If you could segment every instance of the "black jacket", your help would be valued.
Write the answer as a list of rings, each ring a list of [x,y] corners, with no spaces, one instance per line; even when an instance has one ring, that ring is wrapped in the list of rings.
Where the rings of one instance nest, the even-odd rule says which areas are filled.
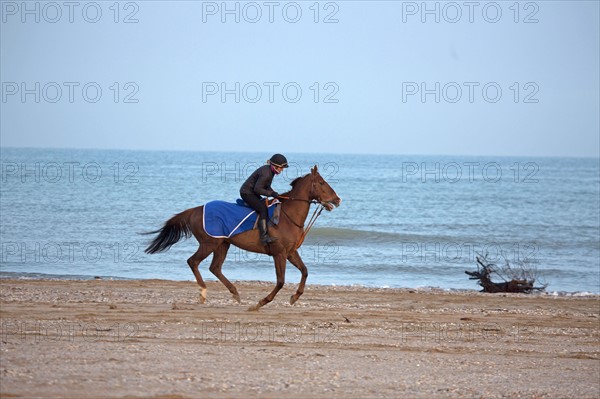
[[[255,194],[267,196],[271,196],[275,191],[271,188],[271,184],[275,173],[271,170],[271,166],[267,164],[260,167],[248,177],[241,187],[240,193],[245,194]]]

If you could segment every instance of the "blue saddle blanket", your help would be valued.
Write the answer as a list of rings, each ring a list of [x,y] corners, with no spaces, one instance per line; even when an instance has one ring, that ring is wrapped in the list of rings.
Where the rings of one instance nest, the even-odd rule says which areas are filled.
[[[211,236],[217,238],[228,238],[246,231],[253,229],[257,218],[257,213],[251,208],[242,204],[246,204],[241,200],[237,203],[231,203],[217,200],[209,202],[204,205],[203,220],[203,226],[205,231]],[[269,218],[273,217],[275,206],[278,202],[269,205]]]

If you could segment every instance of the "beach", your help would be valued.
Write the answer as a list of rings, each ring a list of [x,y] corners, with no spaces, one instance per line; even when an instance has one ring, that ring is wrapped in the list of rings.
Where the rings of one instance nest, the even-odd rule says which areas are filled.
[[[384,397],[429,398],[463,397],[474,398],[600,398],[600,304],[598,295],[564,296],[541,294],[485,294],[474,291],[450,291],[434,289],[403,289],[308,285],[303,295],[295,305],[288,304],[297,284],[286,284],[274,301],[255,313],[246,310],[273,289],[273,282],[236,282],[243,303],[238,304],[221,283],[208,281],[207,303],[199,304],[199,287],[191,281],[143,280],[53,280],[0,279],[1,323],[0,395],[4,397],[127,398],[207,398],[254,397],[281,398]]]

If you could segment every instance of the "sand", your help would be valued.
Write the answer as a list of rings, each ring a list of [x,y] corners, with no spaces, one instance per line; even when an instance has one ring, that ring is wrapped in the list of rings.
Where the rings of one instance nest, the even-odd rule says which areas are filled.
[[[472,398],[600,398],[600,304],[598,296],[567,296],[449,292],[440,290],[380,289],[352,287],[309,286],[297,304],[289,306],[289,297],[295,290],[295,284],[286,285],[273,302],[255,313],[246,310],[269,292],[274,283],[237,281],[243,304],[236,303],[222,284],[208,281],[208,302],[200,305],[196,283],[153,280],[126,281],[4,280],[0,281],[1,319],[0,394],[4,397],[226,398],[233,397],[299,398],[372,397],[417,398],[467,397]]]

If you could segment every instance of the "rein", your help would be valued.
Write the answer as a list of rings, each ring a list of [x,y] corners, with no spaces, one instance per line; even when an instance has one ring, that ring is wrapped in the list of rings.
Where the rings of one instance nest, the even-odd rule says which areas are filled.
[[[320,215],[322,211],[325,208],[322,204],[319,208],[315,209],[306,229],[305,228],[301,236],[296,245],[296,249],[298,249],[302,244],[306,236],[316,221],[316,220]]]
[[[322,212],[325,207],[321,204],[313,213],[308,223],[306,229],[304,226],[297,223],[286,213],[282,205],[281,210],[288,219],[296,226],[304,230],[303,231],[296,245],[297,250],[302,244],[306,236]],[[320,202],[316,200],[311,200],[281,196],[279,198],[290,200],[295,200],[307,202],[310,204],[320,204]]]
[[[297,198],[286,196],[281,196],[281,195],[276,198],[279,198],[287,200],[291,200],[302,201],[307,202],[312,204],[316,204],[320,203],[319,201],[315,200],[311,200],[299,198]]]

